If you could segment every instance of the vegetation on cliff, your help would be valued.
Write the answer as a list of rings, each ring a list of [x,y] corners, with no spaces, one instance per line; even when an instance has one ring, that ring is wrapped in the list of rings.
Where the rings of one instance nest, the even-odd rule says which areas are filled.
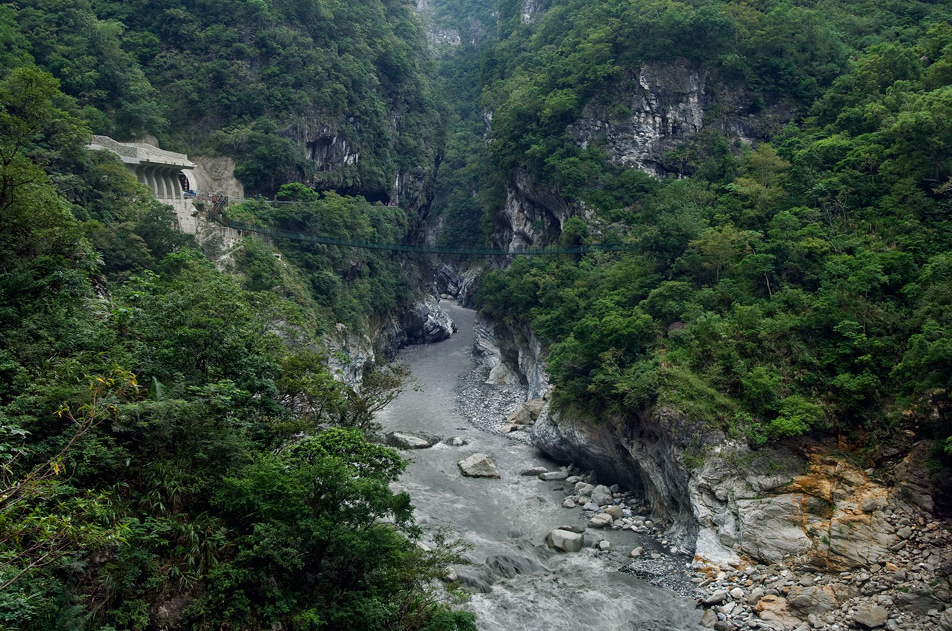
[[[486,101],[493,112],[492,151],[497,171],[508,176],[523,168],[534,186],[556,191],[594,216],[600,240],[618,237],[631,246],[629,252],[550,260],[516,260],[510,269],[485,276],[478,294],[479,305],[497,318],[527,321],[549,348],[556,402],[595,415],[625,413],[667,403],[756,442],[828,431],[879,437],[868,444],[874,449],[905,429],[936,440],[939,458],[952,456],[952,426],[948,416],[952,359],[947,315],[950,239],[947,216],[952,208],[952,35],[946,5],[842,3],[813,9],[790,3],[565,2],[555,1],[531,28],[510,11],[509,32],[485,63]],[[648,58],[695,58],[768,98],[787,98],[802,114],[768,144],[747,148],[711,134],[699,138],[688,178],[658,180],[609,163],[597,145],[583,150],[565,131],[590,99],[611,98],[604,88]],[[583,224],[572,218],[562,238],[588,238]]]
[[[420,548],[408,497],[389,488],[405,465],[393,450],[367,442],[361,429],[370,424],[372,411],[399,381],[376,375],[356,390],[333,379],[317,335],[341,318],[359,321],[401,297],[395,269],[375,260],[353,260],[337,252],[296,252],[301,268],[279,265],[265,245],[249,240],[237,259],[239,275],[222,274],[174,225],[174,217],[111,155],[86,152],[91,124],[127,125],[148,113],[109,96],[106,74],[131,67],[108,81],[144,80],[109,38],[119,26],[89,21],[85,3],[21,3],[18,13],[8,5],[0,7],[0,379],[0,629],[286,628],[290,629],[473,630],[472,617],[439,604],[434,584],[455,553],[450,546],[431,552]],[[397,238],[407,229],[402,210],[375,208],[363,201],[291,187],[287,193],[308,196],[285,220],[335,219],[363,236]],[[59,20],[61,10],[83,34],[57,52],[59,34],[46,32],[44,65],[67,64],[70,81],[88,70],[90,93],[75,98],[60,91],[61,82],[36,65],[45,20]],[[114,66],[93,56],[80,61],[80,47],[101,45],[116,54]],[[24,37],[36,37],[28,55]]]
[[[340,322],[351,326],[357,331],[368,331],[373,317],[393,312],[410,301],[410,286],[400,266],[389,251],[347,248],[273,237],[274,244],[281,252],[280,258],[275,257],[274,249],[254,240],[242,245],[237,262],[248,289],[278,291],[314,314],[318,330]],[[407,212],[397,207],[371,204],[362,198],[345,197],[330,191],[319,194],[299,182],[279,188],[276,204],[254,199],[226,209],[227,220],[266,229],[276,229],[302,235],[314,234],[350,241],[378,243],[400,243],[406,238],[410,221]]]
[[[169,149],[222,153],[238,160],[237,174],[250,193],[273,195],[284,182],[305,181],[344,192],[385,199],[399,170],[432,165],[441,147],[441,101],[432,88],[426,45],[410,2],[311,0],[271,2],[252,0],[158,2],[98,0],[30,0],[0,6],[0,41],[7,61],[31,61],[60,79],[62,92],[75,98],[91,130],[127,141],[150,133]],[[360,157],[347,165],[340,156],[323,164],[316,154],[334,138]]]

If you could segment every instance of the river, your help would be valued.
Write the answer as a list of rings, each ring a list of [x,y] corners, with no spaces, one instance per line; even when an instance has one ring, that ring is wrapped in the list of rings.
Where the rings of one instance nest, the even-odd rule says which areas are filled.
[[[700,616],[693,601],[619,571],[632,547],[651,545],[631,531],[607,531],[603,533],[613,544],[613,551],[606,553],[587,549],[569,554],[554,552],[544,544],[547,532],[564,524],[585,525],[580,509],[562,509],[562,484],[519,475],[521,470],[534,466],[557,467],[533,447],[473,427],[455,408],[455,388],[460,378],[475,368],[472,356],[474,312],[446,300],[441,304],[455,321],[459,331],[443,343],[406,348],[398,358],[410,368],[419,388],[406,390],[377,416],[385,431],[418,432],[447,438],[459,436],[468,442],[457,448],[442,442],[428,449],[404,452],[412,460],[398,487],[410,493],[418,522],[429,533],[443,527],[473,546],[467,557],[474,564],[457,568],[462,584],[474,594],[461,606],[476,613],[480,630],[570,631],[642,631],[697,630]],[[498,479],[463,478],[456,462],[476,452],[489,454],[502,476]]]

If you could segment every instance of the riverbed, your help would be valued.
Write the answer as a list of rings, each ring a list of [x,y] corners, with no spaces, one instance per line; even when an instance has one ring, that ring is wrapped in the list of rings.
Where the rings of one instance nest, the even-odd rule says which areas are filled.
[[[384,430],[463,438],[466,444],[456,447],[442,441],[431,448],[404,452],[411,462],[398,487],[410,493],[418,522],[428,533],[443,529],[473,546],[466,556],[471,565],[456,567],[462,587],[472,594],[461,607],[475,612],[480,630],[535,631],[621,630],[658,631],[697,630],[700,616],[691,600],[617,570],[628,562],[627,552],[638,546],[659,546],[630,531],[610,530],[600,533],[612,543],[612,550],[603,553],[589,547],[575,553],[558,553],[545,546],[546,533],[562,525],[584,526],[586,520],[580,509],[563,509],[563,484],[520,475],[521,471],[536,466],[559,468],[533,447],[472,425],[456,408],[456,391],[461,378],[475,370],[472,356],[474,312],[445,300],[442,305],[456,323],[459,331],[443,343],[406,348],[397,359],[409,366],[417,387],[408,389],[377,415]],[[459,473],[457,462],[474,453],[487,453],[496,464],[501,479],[465,478]]]

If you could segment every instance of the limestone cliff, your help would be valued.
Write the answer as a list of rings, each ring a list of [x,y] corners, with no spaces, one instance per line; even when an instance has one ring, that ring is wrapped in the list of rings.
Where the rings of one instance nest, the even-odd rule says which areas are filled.
[[[441,138],[413,139],[423,143],[425,160],[417,164],[403,165],[395,158],[404,133],[404,121],[410,114],[409,108],[393,103],[389,116],[390,126],[388,138],[374,141],[374,146],[369,146],[352,122],[342,125],[330,123],[317,112],[309,121],[296,124],[286,130],[285,134],[299,146],[305,159],[312,165],[312,174],[306,183],[318,190],[332,189],[342,194],[363,196],[369,200],[401,206],[422,219],[426,217],[434,195],[434,180],[443,152]],[[390,156],[384,161],[390,171],[382,178],[378,177],[373,181],[361,177],[362,161],[369,159],[381,160],[381,156]]]
[[[626,417],[590,418],[546,407],[531,430],[532,443],[557,461],[594,469],[602,480],[620,483],[648,500],[655,520],[667,529],[666,538],[677,551],[694,554],[697,565],[725,566],[752,562],[831,572],[842,572],[879,566],[894,559],[908,537],[900,528],[905,521],[929,520],[934,506],[925,465],[929,455],[925,444],[903,444],[865,470],[849,454],[849,447],[836,439],[783,443],[757,450],[672,408],[663,406],[631,411]],[[480,318],[476,328],[476,358],[489,367],[492,382],[528,385],[530,399],[544,396],[550,388],[545,368],[545,353],[530,330]],[[946,561],[937,551],[934,570]]]
[[[512,249],[536,245],[544,245],[558,240],[564,221],[579,211],[577,204],[570,203],[555,189],[535,186],[528,179],[524,171],[519,170],[512,176],[503,208],[494,218],[494,229],[491,240],[494,247]]]
[[[438,58],[452,55],[464,45],[477,46],[491,38],[495,34],[497,14],[490,2],[474,11],[467,12],[475,7],[464,5],[458,6],[451,0],[416,0],[416,9],[422,20],[425,28],[428,46],[431,54]],[[526,0],[530,2],[539,0]]]
[[[643,64],[606,91],[604,98],[592,98],[579,119],[568,128],[570,134],[582,148],[598,142],[613,163],[635,168],[656,176],[685,174],[691,169],[675,150],[694,139],[704,130],[719,132],[729,139],[750,145],[764,141],[776,134],[795,115],[787,103],[780,100],[764,101],[762,96],[756,95],[737,82],[724,81],[717,73],[696,62],[681,59],[670,61],[654,61]],[[611,108],[603,103],[614,103]]]
[[[477,317],[475,332],[474,354],[478,362],[489,368],[490,372],[487,382],[499,385],[512,385],[521,384],[527,388],[527,398],[531,400],[546,397],[551,389],[549,378],[545,365],[546,353],[541,343],[527,326],[511,326]]]
[[[433,296],[425,295],[403,312],[378,316],[371,323],[371,332],[358,334],[339,323],[334,330],[325,336],[324,343],[329,355],[329,365],[342,381],[352,386],[359,385],[365,366],[384,360],[392,360],[400,348],[410,345],[436,342],[449,338],[456,330],[456,325]]]
[[[781,99],[767,102],[738,83],[723,80],[717,73],[701,64],[684,60],[647,62],[590,100],[579,118],[567,127],[568,135],[581,147],[600,146],[612,164],[637,169],[656,177],[689,175],[693,168],[690,156],[693,142],[704,132],[718,133],[735,142],[752,145],[769,139],[795,116],[791,107]],[[558,239],[564,221],[571,216],[581,216],[591,225],[592,218],[584,205],[563,195],[557,186],[534,183],[521,168],[510,174],[504,202],[494,218],[493,246],[511,248],[552,243]],[[590,225],[590,229],[597,232],[598,226]]]
[[[787,444],[756,450],[709,429],[671,408],[658,408],[633,414],[626,419],[581,419],[564,412],[545,412],[531,431],[534,444],[559,461],[575,463],[596,469],[604,479],[620,481],[649,500],[655,517],[668,528],[668,537],[681,552],[692,552],[698,565],[738,565],[742,560],[835,572],[867,568],[890,562],[907,537],[897,526],[906,515],[929,517],[932,506],[925,467],[927,452],[924,444],[914,445],[904,457],[882,461],[874,468],[864,470],[833,441]]]

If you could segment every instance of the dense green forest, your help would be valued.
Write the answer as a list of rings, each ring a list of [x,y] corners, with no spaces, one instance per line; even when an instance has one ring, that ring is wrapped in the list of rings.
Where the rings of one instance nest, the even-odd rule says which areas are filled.
[[[321,334],[329,324],[343,323],[360,332],[370,331],[373,318],[394,312],[409,303],[411,289],[401,265],[388,251],[351,249],[286,239],[274,238],[275,245],[283,255],[281,259],[275,259],[274,248],[254,240],[245,243],[236,259],[248,289],[278,291],[313,315],[314,330]],[[405,239],[411,222],[406,211],[398,207],[367,203],[365,199],[342,196],[330,191],[320,194],[300,183],[281,186],[275,205],[262,200],[251,200],[226,210],[227,221],[306,234],[315,234],[353,241],[384,243],[400,243]]]
[[[534,186],[548,188],[595,213],[590,226],[573,217],[563,224],[563,241],[619,239],[631,247],[625,254],[596,254],[558,260],[520,259],[483,279],[477,301],[491,315],[515,323],[527,321],[549,349],[556,404],[593,418],[621,418],[665,404],[755,444],[807,434],[842,433],[864,446],[873,458],[904,429],[936,442],[938,460],[952,458],[952,423],[949,419],[952,354],[949,317],[952,190],[952,28],[948,3],[634,2],[555,0],[533,26],[521,24],[515,1],[502,15],[503,35],[483,62],[484,102],[493,112],[491,169],[502,179],[523,168]],[[770,99],[785,99],[800,113],[771,143],[747,148],[717,134],[701,134],[691,149],[686,178],[657,179],[611,164],[598,146],[582,149],[565,131],[590,99],[611,99],[620,76],[645,60],[676,57],[702,60],[722,78]]]
[[[230,0],[226,1],[180,0],[164,2],[93,0],[34,0],[0,5],[0,46],[9,62],[33,61],[61,80],[61,91],[76,99],[91,130],[124,141],[150,134],[166,149],[233,156],[238,162],[236,173],[250,193],[273,195],[282,184],[301,180],[320,187],[385,199],[398,169],[431,165],[441,146],[442,102],[431,83],[431,61],[411,3],[402,1]],[[306,158],[306,145],[329,135],[345,140],[361,154],[357,163],[326,168]]]
[[[0,629],[286,628],[291,629],[474,629],[472,617],[445,606],[438,579],[458,553],[452,544],[423,548],[408,496],[389,489],[406,464],[395,452],[365,439],[376,409],[404,386],[406,375],[399,367],[367,366],[361,386],[343,385],[330,371],[321,336],[340,321],[360,331],[410,297],[407,282],[392,259],[333,248],[288,248],[279,262],[271,246],[249,238],[233,253],[231,273],[221,272],[175,224],[174,216],[110,154],[85,151],[91,131],[125,139],[152,133],[166,146],[232,154],[249,189],[299,203],[284,206],[253,202],[232,210],[235,216],[374,240],[400,241],[412,223],[406,212],[343,194],[388,185],[398,167],[434,160],[440,114],[429,88],[422,34],[407,2],[85,2],[10,2],[0,5]],[[360,143],[366,159],[332,183],[315,181],[294,144],[293,130],[313,116]],[[322,195],[291,181],[340,188]],[[389,123],[396,113],[403,117],[399,130]]]
[[[948,3],[661,0],[550,0],[531,23],[523,23],[520,1],[431,0],[438,25],[461,32],[461,45],[433,64],[411,3],[403,0],[172,0],[168,1],[32,0],[0,4],[0,629],[369,629],[449,631],[475,628],[472,618],[445,605],[436,581],[458,550],[450,543],[426,552],[407,496],[389,488],[405,466],[395,452],[366,440],[376,407],[405,385],[401,369],[370,365],[360,388],[342,384],[330,372],[321,336],[340,322],[360,332],[407,301],[412,290],[399,263],[381,254],[275,240],[283,259],[268,244],[246,238],[227,273],[217,268],[116,158],[83,149],[93,131],[128,140],[150,133],[167,148],[233,156],[249,192],[275,198],[228,208],[230,220],[351,239],[394,242],[414,234],[417,217],[383,204],[397,172],[440,162],[444,131],[448,139],[434,206],[444,244],[465,245],[487,240],[514,173],[524,172],[531,186],[555,191],[580,212],[562,225],[563,242],[614,241],[629,245],[627,252],[516,261],[482,279],[477,300],[490,316],[532,328],[549,350],[556,405],[599,422],[669,405],[751,444],[836,432],[865,445],[871,458],[904,429],[935,441],[937,465],[952,460],[952,336],[952,28]],[[718,81],[789,106],[796,116],[772,141],[752,148],[709,132],[682,150],[683,177],[659,179],[611,163],[597,143],[583,150],[566,130],[593,99],[620,110],[619,89],[639,63],[675,58],[706,64]],[[327,132],[360,148],[358,162],[320,172],[304,149]],[[475,39],[474,24],[494,27]]]
[[[485,141],[487,126],[482,100],[481,66],[486,51],[497,39],[496,19],[493,14],[495,3],[478,0],[434,0],[429,3],[432,14],[428,16],[433,29],[460,34],[459,46],[438,46],[437,80],[443,90],[451,107],[447,117],[446,149],[437,177],[436,194],[431,207],[431,215],[439,221],[438,245],[456,247],[485,245],[492,224],[484,210],[487,206],[486,191],[492,188],[489,183],[491,174],[489,149]]]

